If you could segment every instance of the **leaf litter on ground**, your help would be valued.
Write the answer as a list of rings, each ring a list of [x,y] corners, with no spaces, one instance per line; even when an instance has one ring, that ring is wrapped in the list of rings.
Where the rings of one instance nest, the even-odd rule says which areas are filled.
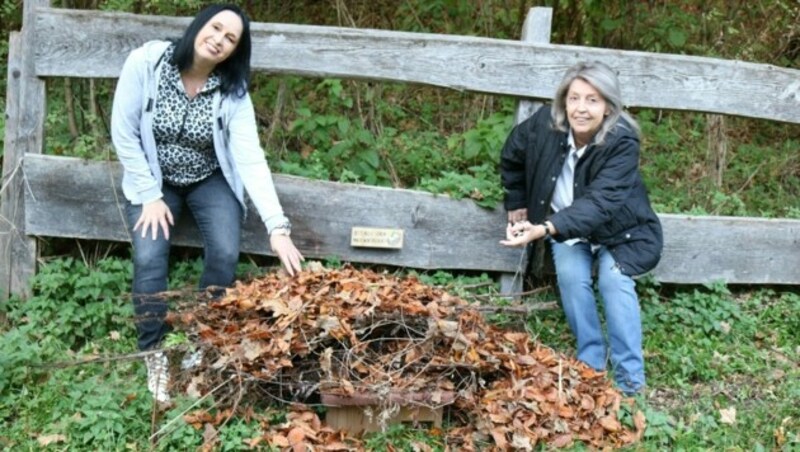
[[[219,299],[203,302],[182,303],[168,318],[173,327],[186,333],[203,354],[202,363],[176,380],[172,389],[198,397],[215,390],[215,399],[231,414],[231,409],[263,404],[265,397],[284,404],[290,409],[284,423],[263,422],[264,436],[252,439],[250,445],[266,444],[281,448],[332,450],[364,449],[361,438],[327,427],[308,403],[323,394],[348,398],[366,398],[379,401],[373,409],[390,410],[401,404],[416,404],[434,408],[447,407],[455,412],[444,432],[448,446],[460,450],[512,449],[531,450],[539,443],[561,448],[579,441],[596,448],[620,447],[640,440],[646,424],[642,411],[634,411],[634,426],[625,425],[616,417],[623,403],[633,404],[612,386],[605,373],[601,373],[532,339],[527,333],[502,329],[487,322],[473,305],[443,290],[423,284],[414,276],[403,277],[347,266],[333,270],[311,262],[307,270],[292,278],[279,270],[248,282],[238,282]],[[187,414],[188,423],[218,425],[224,418],[201,410]]]

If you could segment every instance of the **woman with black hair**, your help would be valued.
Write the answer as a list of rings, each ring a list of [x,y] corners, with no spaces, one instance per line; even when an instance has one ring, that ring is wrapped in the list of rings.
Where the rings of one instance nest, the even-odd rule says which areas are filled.
[[[178,41],[150,41],[132,52],[126,60],[117,84],[112,111],[112,141],[124,171],[122,186],[126,200],[126,214],[132,233],[134,271],[132,292],[138,333],[138,346],[142,351],[155,348],[169,329],[164,319],[168,308],[166,302],[159,294],[167,289],[170,233],[185,206],[194,217],[204,241],[204,268],[199,284],[201,288],[231,286],[239,256],[241,222],[245,212],[245,189],[269,232],[270,246],[291,276],[300,271],[303,258],[290,238],[290,223],[284,214],[273,184],[272,177],[259,142],[253,105],[248,93],[251,47],[249,20],[244,12],[236,5],[212,5],[200,11]],[[148,388],[158,402],[169,402],[167,357],[161,352],[147,355]]]

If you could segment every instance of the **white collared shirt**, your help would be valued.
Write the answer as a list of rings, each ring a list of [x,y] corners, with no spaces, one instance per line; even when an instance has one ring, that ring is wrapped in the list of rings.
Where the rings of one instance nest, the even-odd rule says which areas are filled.
[[[576,149],[574,138],[571,130],[568,135],[568,141],[569,151],[561,172],[557,180],[553,197],[551,203],[551,208],[555,213],[571,205],[574,199],[574,172],[577,161],[580,159],[587,149],[587,144],[579,149]],[[571,246],[577,242],[586,240],[579,238],[575,238],[564,241],[564,243]]]
[[[557,180],[555,189],[551,204],[553,211],[557,212],[571,205],[574,198],[574,171],[577,161],[585,152],[587,148],[586,145],[579,149],[576,148],[571,130],[568,135],[568,141],[569,151],[561,172]]]

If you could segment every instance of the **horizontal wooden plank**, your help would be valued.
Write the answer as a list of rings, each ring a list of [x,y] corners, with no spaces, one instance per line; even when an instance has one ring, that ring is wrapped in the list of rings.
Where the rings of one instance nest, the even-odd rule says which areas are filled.
[[[362,262],[423,269],[458,269],[515,273],[520,262],[521,250],[504,248],[497,243],[504,232],[505,214],[501,209],[490,211],[477,207],[474,203],[415,191],[307,180],[302,178],[276,175],[276,186],[285,209],[294,223],[293,238],[302,252],[310,258],[336,257],[345,262]],[[720,280],[735,284],[800,284],[800,220],[660,215],[664,226],[666,244],[662,261],[653,274],[661,282],[693,284]],[[124,241],[128,240],[121,214],[122,195],[119,190],[120,168],[116,162],[87,162],[73,158],[27,155],[24,164],[26,180],[26,230],[33,235]],[[350,229],[355,226],[404,229],[404,249],[390,250],[350,247]],[[242,239],[242,251],[269,256],[264,228],[254,212],[248,217]],[[190,220],[179,226],[176,244],[198,246],[197,232]]]
[[[717,113],[800,123],[800,70],[746,62],[702,57],[523,42],[467,36],[444,35],[346,28],[263,23],[253,23],[253,68],[272,73],[418,83],[455,89],[539,99],[550,99],[566,68],[581,60],[602,60],[619,70],[625,103],[629,106]],[[38,10],[36,25],[36,68],[38,76],[117,77],[128,52],[148,39],[178,36],[190,19],[185,18],[92,11],[43,8]]]
[[[298,177],[275,175],[276,185],[284,209],[293,222],[292,238],[305,256],[312,258],[338,257],[341,261],[386,264],[424,269],[454,269],[508,271],[520,261],[521,250],[501,249],[498,242],[503,236],[504,213],[480,208],[470,201],[438,197],[422,192],[309,180]],[[26,182],[26,231],[32,235],[125,241],[130,241],[124,222],[124,199],[120,190],[121,168],[117,162],[89,162],[73,158],[28,155],[24,163]],[[398,250],[351,247],[350,236],[352,227],[396,228],[404,231],[403,248]],[[252,207],[242,234],[242,250],[249,253],[270,255],[265,227]],[[200,247],[199,235],[189,215],[184,215],[175,236],[175,244]]]
[[[664,230],[665,248],[662,260],[654,271],[655,278],[665,282],[684,283],[707,283],[717,281],[752,284],[800,284],[800,220],[676,215],[660,214]]]

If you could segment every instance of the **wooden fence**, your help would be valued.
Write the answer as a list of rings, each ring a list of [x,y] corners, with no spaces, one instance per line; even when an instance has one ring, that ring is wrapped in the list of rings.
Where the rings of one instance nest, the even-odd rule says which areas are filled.
[[[522,120],[536,110],[538,100],[550,99],[565,69],[580,60],[603,60],[619,70],[627,106],[705,112],[800,123],[800,71],[772,66],[709,58],[614,50],[549,44],[551,9],[533,7],[526,22],[522,41],[459,36],[282,24],[253,23],[253,69],[267,73],[414,83],[521,98],[517,119]],[[78,159],[42,155],[46,106],[43,81],[48,77],[117,77],[128,52],[147,40],[179,35],[191,18],[184,18],[48,8],[48,0],[25,0],[22,32],[13,34],[10,41],[3,190],[0,208],[0,299],[9,292],[25,294],[36,263],[36,236],[129,241],[121,213],[120,166],[114,162],[89,162]],[[385,264],[413,268],[482,270],[504,274],[504,289],[513,290],[511,276],[520,269],[521,251],[502,248],[498,243],[504,231],[505,213],[501,207],[492,211],[476,207],[472,202],[419,192],[276,176],[276,187],[285,209],[295,225],[292,236],[303,253],[310,258],[336,257],[343,261]],[[661,215],[665,234],[664,258],[653,273],[660,282],[701,284],[717,280],[740,284],[800,284],[800,220],[676,215]],[[405,238],[402,248],[393,250],[351,247],[350,236],[352,227],[402,228]],[[253,214],[243,230],[242,251],[270,255],[263,225]],[[201,244],[193,224],[180,225],[176,243],[193,246]]]

